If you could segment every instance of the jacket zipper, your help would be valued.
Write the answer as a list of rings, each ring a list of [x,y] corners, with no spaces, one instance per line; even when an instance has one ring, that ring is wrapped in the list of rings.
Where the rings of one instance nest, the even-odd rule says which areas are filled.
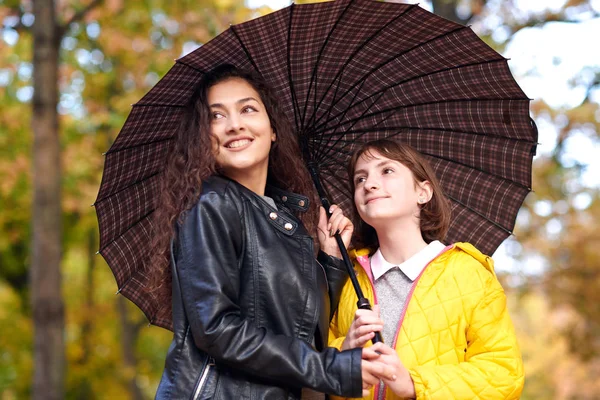
[[[374,305],[378,304],[378,299],[373,280],[372,279],[372,275],[370,275],[369,271],[368,273],[365,266],[359,261],[359,263],[364,270],[368,278],[369,283],[371,287],[374,299]],[[377,400],[380,387],[379,383],[377,383],[374,387],[374,400]],[[370,269],[370,259],[369,262],[368,266]]]
[[[318,293],[317,272],[317,268],[312,268],[313,272],[312,277],[313,280],[312,285],[312,290],[315,297],[315,310],[313,315],[311,328],[313,328],[308,332],[312,332],[312,337],[311,344],[316,343],[316,339],[315,335],[317,331],[318,323],[319,306]],[[310,243],[310,254],[314,254],[314,250],[312,244],[312,240]],[[322,270],[326,277],[325,270],[316,259],[315,260]],[[308,296],[310,296],[310,292],[309,290]],[[326,347],[326,343],[322,345]]]
[[[208,374],[210,371],[211,367],[215,365],[215,363],[212,357],[208,357],[207,361],[200,377],[192,398],[192,400],[197,400],[200,394],[208,376]]]
[[[397,327],[392,346],[391,345],[392,349],[396,349],[397,340],[399,335],[400,329],[403,323],[408,307],[411,300],[414,292],[419,281],[421,277],[424,273],[428,266],[442,254],[454,246],[447,246],[426,265],[421,272],[417,277],[414,282],[408,295],[403,312],[399,321]],[[384,399],[386,398],[388,386],[384,386]],[[374,399],[377,400],[377,398]]]

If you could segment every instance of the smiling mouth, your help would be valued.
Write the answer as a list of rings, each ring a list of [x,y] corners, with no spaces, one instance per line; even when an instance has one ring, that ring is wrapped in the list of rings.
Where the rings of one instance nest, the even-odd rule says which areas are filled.
[[[225,147],[231,149],[239,148],[244,146],[252,142],[252,140],[248,139],[241,139],[239,140],[235,140],[231,142],[226,144]]]
[[[368,204],[373,202],[379,200],[386,198],[387,197],[375,197],[377,198],[372,198],[366,201],[365,204]]]

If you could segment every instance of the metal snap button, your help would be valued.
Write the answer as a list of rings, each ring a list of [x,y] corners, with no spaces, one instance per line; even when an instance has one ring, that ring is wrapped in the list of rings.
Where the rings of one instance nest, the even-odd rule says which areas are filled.
[[[271,212],[269,215],[269,216],[272,220],[276,220],[278,216],[275,212]]]
[[[305,203],[305,202],[304,200],[300,200],[298,203],[299,206],[304,207]]]
[[[290,223],[286,223],[284,226],[285,229],[288,230],[288,231],[293,229],[293,225]]]
[[[288,198],[286,197],[288,196],[282,196],[282,198],[281,198],[283,202],[286,202]]]

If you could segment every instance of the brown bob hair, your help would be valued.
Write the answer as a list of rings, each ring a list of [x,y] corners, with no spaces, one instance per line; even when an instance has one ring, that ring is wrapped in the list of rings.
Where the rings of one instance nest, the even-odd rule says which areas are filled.
[[[376,153],[386,158],[399,162],[412,172],[416,184],[425,181],[430,182],[432,189],[432,197],[429,202],[420,205],[420,229],[424,240],[429,243],[435,240],[444,240],[449,228],[451,217],[451,211],[450,204],[430,164],[421,154],[408,144],[388,139],[382,139],[365,143],[354,153],[349,162],[347,171],[351,188],[353,195],[355,190],[354,173],[358,160],[361,156],[374,157]],[[375,229],[360,219],[356,206],[353,204],[355,217],[356,235],[354,240],[356,247],[378,247],[378,241]]]

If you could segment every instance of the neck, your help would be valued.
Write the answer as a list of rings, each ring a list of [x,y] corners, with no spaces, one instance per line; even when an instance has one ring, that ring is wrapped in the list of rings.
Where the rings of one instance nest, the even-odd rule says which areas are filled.
[[[413,220],[406,223],[388,222],[383,223],[381,227],[375,227],[379,243],[381,253],[386,260],[393,264],[401,264],[427,246],[422,236],[418,223],[416,225]]]
[[[265,192],[266,185],[267,179],[268,169],[265,165],[265,169],[261,169],[245,170],[240,173],[225,173],[225,176],[237,182],[248,189],[261,196],[264,196]]]

